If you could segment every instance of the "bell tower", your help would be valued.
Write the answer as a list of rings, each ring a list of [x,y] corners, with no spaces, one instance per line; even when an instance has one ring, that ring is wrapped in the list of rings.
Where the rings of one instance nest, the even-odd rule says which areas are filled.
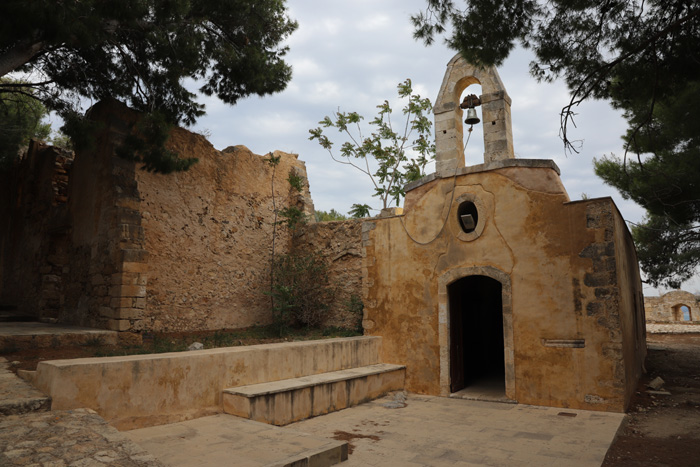
[[[484,142],[484,164],[507,159],[514,159],[511,116],[511,99],[508,95],[495,67],[478,68],[466,62],[458,53],[448,64],[447,68],[434,109],[436,138],[436,172],[442,176],[454,175],[454,170],[465,166],[465,160],[463,142],[463,113],[459,100],[463,91],[471,84],[481,84],[483,94],[480,97],[482,109],[482,119]]]

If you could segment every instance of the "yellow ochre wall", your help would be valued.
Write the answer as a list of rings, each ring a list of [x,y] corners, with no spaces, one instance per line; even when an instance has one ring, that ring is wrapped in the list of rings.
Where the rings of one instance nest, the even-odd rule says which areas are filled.
[[[406,390],[428,394],[449,395],[449,304],[446,286],[464,276],[484,274],[502,282],[507,397],[520,403],[622,412],[627,406],[641,372],[645,352],[643,303],[636,254],[628,231],[611,198],[570,201],[552,161],[511,159],[456,170],[457,175],[431,175],[408,190],[403,214],[368,220],[363,226],[363,291],[365,307],[364,327],[366,334],[383,336],[382,361],[406,364]],[[475,233],[462,232],[457,215],[458,205],[466,199],[475,203],[480,213]],[[565,344],[583,340],[583,347],[577,348]]]

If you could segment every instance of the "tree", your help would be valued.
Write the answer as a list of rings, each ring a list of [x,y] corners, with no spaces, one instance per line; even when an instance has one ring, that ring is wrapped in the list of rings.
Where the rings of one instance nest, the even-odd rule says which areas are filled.
[[[338,212],[334,209],[331,209],[329,212],[316,210],[314,214],[316,222],[320,222],[333,221],[346,220],[347,218],[346,216]]]
[[[452,30],[446,41],[449,46],[460,52],[467,61],[479,65],[500,65],[518,43],[533,50],[537,59],[530,64],[530,72],[537,80],[550,81],[563,76],[571,92],[570,102],[562,109],[562,136],[567,147],[575,150],[567,136],[567,127],[574,115],[573,108],[587,98],[610,99],[623,109],[630,109],[627,98],[638,99],[641,92],[648,104],[674,94],[666,87],[674,81],[682,86],[687,82],[696,80],[700,66],[700,3],[696,0],[645,1],[641,0],[554,0],[544,3],[537,0],[516,0],[509,2],[490,0],[465,0],[465,9],[457,8],[452,0],[427,0],[427,9],[412,17],[415,37],[429,44],[451,24]]]
[[[356,112],[334,112],[332,120],[328,115],[319,124],[326,128],[335,128],[349,139],[341,145],[339,159],[333,154],[333,143],[324,133],[323,128],[310,129],[310,140],[317,140],[320,145],[329,152],[331,158],[337,162],[351,166],[368,176],[372,181],[375,191],[373,195],[381,199],[384,209],[393,201],[397,206],[405,195],[404,185],[425,175],[424,170],[430,159],[434,158],[435,146],[431,141],[431,132],[432,123],[428,116],[433,109],[430,100],[413,93],[410,79],[397,85],[399,98],[408,100],[401,111],[405,117],[396,131],[391,120],[393,110],[387,100],[377,106],[379,113],[369,124],[374,129],[368,136],[364,136],[360,123],[364,118]],[[369,212],[369,207],[365,205],[353,205],[353,210],[349,213],[355,217],[364,217],[364,211]],[[356,207],[362,208],[359,212]]]
[[[353,218],[360,218],[369,217],[370,215],[371,206],[364,204],[360,204],[356,203],[351,206],[351,210],[347,213]]]
[[[550,81],[562,77],[572,93],[561,113],[561,135],[566,148],[577,152],[568,135],[568,124],[573,122],[575,106],[589,98],[610,100],[613,106],[622,110],[629,127],[623,138],[626,144],[622,158],[611,155],[595,162],[596,174],[627,198],[632,199],[647,210],[647,220],[632,229],[642,267],[651,283],[677,286],[692,275],[700,261],[699,237],[700,219],[700,120],[696,115],[700,97],[700,1],[696,0],[596,0],[554,0],[546,3],[530,0],[499,2],[492,0],[469,0],[465,9],[458,9],[453,1],[427,0],[428,9],[413,17],[415,36],[430,44],[436,35],[445,33],[447,24],[453,27],[446,42],[475,64],[500,64],[517,43],[533,49],[537,60],[530,64],[530,73],[539,80]]]
[[[7,167],[18,157],[20,147],[26,146],[31,138],[46,139],[50,133],[50,124],[43,121],[47,115],[46,108],[37,100],[31,96],[31,89],[18,87],[17,89],[22,89],[23,93],[11,93],[7,95],[0,90],[0,169]],[[11,83],[20,84],[15,82]]]
[[[285,0],[68,0],[53,2],[34,0],[8,0],[0,5],[0,77],[17,72],[30,81],[20,86],[5,81],[0,86],[3,95],[20,94],[30,95],[63,117],[67,124],[64,131],[75,133],[80,131],[81,98],[94,101],[110,98],[118,99],[154,118],[150,125],[193,124],[204,112],[204,107],[185,86],[185,79],[197,80],[200,85],[199,91],[208,96],[215,95],[228,104],[235,104],[239,99],[255,94],[262,96],[283,90],[291,77],[291,69],[283,60],[288,48],[280,44],[297,28],[297,23],[286,16]],[[168,171],[168,166],[160,167],[157,160],[148,162],[147,168],[158,171]],[[25,93],[28,86],[34,93]]]

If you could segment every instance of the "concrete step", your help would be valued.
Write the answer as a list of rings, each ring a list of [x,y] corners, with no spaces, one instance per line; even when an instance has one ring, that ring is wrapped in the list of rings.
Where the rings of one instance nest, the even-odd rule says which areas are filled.
[[[103,330],[70,325],[52,324],[37,322],[0,322],[0,348],[8,352],[32,348],[58,347],[82,345],[112,345],[117,343],[118,335],[116,331]]]
[[[26,322],[37,321],[35,317],[24,314],[17,311],[17,307],[12,305],[8,305],[0,304],[0,322]]]
[[[19,415],[31,412],[50,411],[51,399],[20,378],[8,369],[9,365],[6,359],[0,357],[0,415]]]
[[[256,384],[225,389],[223,395],[224,412],[241,417],[280,426],[311,417],[339,410],[377,398],[391,391],[404,389],[405,366],[389,364],[375,364],[367,366],[265,383]]]

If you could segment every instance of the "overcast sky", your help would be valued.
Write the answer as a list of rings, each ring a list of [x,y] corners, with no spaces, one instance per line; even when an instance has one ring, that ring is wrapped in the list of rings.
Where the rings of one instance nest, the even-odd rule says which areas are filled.
[[[410,17],[424,7],[425,0],[328,0],[323,2],[292,0],[288,2],[290,16],[299,22],[299,28],[289,40],[290,51],[286,59],[293,67],[293,79],[284,92],[262,98],[249,98],[232,107],[213,99],[205,99],[208,115],[200,119],[193,131],[205,132],[217,150],[241,143],[259,155],[275,150],[296,153],[306,164],[312,196],[317,210],[347,212],[353,203],[366,203],[376,208],[380,207],[378,199],[372,197],[372,183],[365,175],[332,161],[326,151],[308,139],[308,130],[317,127],[319,120],[337,110],[359,112],[369,122],[376,114],[376,106],[385,100],[396,101],[396,85],[407,78],[411,79],[416,92],[435,101],[448,63],[455,53],[438,40],[429,48],[413,39]],[[570,129],[569,138],[583,142],[579,154],[566,154],[559,136],[559,112],[568,102],[568,92],[563,83],[546,84],[537,82],[527,73],[532,54],[517,49],[498,70],[512,102],[513,138],[516,158],[553,159],[560,168],[562,179],[571,199],[580,199],[582,192],[591,197],[612,196],[626,221],[639,222],[645,211],[632,202],[623,200],[613,188],[605,185],[593,173],[592,159],[611,154],[622,155],[624,151],[621,136],[627,127],[624,118],[606,102],[590,101],[577,108],[576,127]],[[467,166],[483,162],[483,139],[475,130],[467,148]],[[481,94],[480,87],[470,86],[466,92]],[[343,141],[335,131],[331,134],[339,147]],[[685,287],[692,291],[700,290],[694,282]],[[400,109],[399,104],[393,106],[396,114]],[[426,172],[434,172],[434,164]]]

